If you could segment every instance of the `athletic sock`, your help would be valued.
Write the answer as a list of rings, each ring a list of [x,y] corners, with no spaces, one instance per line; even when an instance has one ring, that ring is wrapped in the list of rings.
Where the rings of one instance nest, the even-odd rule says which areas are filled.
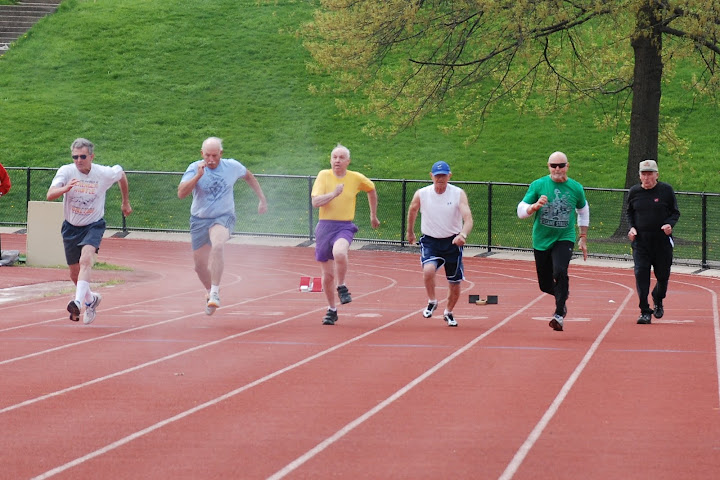
[[[90,291],[90,287],[89,282],[85,281],[78,281],[76,288],[75,300],[83,304],[85,303],[85,300]]]

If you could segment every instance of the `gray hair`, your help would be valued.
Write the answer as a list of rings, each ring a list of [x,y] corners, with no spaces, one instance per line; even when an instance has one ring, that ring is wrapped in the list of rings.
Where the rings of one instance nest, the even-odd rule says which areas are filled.
[[[202,144],[202,151],[205,152],[205,147],[210,144],[214,144],[218,145],[220,151],[221,150],[222,152],[223,148],[222,143],[222,139],[217,137],[208,137]]]
[[[94,144],[90,141],[84,138],[76,138],[71,145],[71,152],[75,149],[87,148],[88,154],[93,154],[94,148]]]
[[[348,158],[350,158],[351,157],[349,149],[343,145],[339,143],[338,143],[334,149],[332,150],[331,154],[332,156],[332,153],[338,150],[341,150],[347,153]]]

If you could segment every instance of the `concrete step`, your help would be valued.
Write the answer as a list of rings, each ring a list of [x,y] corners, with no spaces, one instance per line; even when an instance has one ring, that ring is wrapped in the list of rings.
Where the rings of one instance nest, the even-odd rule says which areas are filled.
[[[20,32],[22,33],[14,34],[6,34],[0,33],[0,43],[3,43],[8,44],[13,42],[17,40],[24,32]]]
[[[4,19],[0,19],[0,29],[8,27],[17,27],[28,28],[32,26],[38,20],[19,20],[15,21],[11,20],[7,20],[3,18]]]
[[[35,22],[26,21],[18,22],[14,22],[6,20],[0,20],[0,30],[13,27],[27,29],[35,24]]]
[[[21,22],[32,22],[33,24],[42,18],[44,18],[47,14],[30,15],[26,14],[19,15],[3,15],[0,19],[4,22],[10,22],[14,23]]]
[[[0,27],[0,35],[3,34],[13,34],[17,33],[20,34],[24,33],[28,31],[28,28],[20,27]]]
[[[57,6],[51,5],[0,5],[0,15],[5,17],[5,14],[18,13],[30,14],[37,13],[49,13],[53,12],[57,10]]]

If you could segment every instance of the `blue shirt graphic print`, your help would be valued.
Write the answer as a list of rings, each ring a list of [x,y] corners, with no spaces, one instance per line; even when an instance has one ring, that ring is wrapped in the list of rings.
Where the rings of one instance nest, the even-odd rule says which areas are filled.
[[[234,190],[234,185],[238,179],[244,178],[247,172],[246,167],[236,160],[222,158],[215,169],[205,168],[204,173],[193,190],[193,199],[191,207],[191,215],[201,218],[215,218],[229,214],[235,215]],[[189,165],[181,181],[191,180],[197,173],[198,166],[202,159]]]

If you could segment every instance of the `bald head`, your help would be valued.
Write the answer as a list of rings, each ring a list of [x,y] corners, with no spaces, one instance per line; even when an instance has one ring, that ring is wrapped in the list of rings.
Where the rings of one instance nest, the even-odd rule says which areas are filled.
[[[222,139],[215,137],[209,137],[203,142],[202,147],[202,152],[207,152],[210,150],[217,150],[222,151]]]
[[[209,137],[202,143],[201,154],[206,166],[211,169],[215,169],[219,164],[222,158],[222,139],[215,137]]]
[[[563,152],[557,151],[551,154],[548,159],[548,163],[547,163],[551,179],[556,182],[564,182],[568,180],[567,174],[569,163],[566,156]]]
[[[563,152],[557,151],[551,154],[548,159],[548,163],[567,163],[567,157]]]

